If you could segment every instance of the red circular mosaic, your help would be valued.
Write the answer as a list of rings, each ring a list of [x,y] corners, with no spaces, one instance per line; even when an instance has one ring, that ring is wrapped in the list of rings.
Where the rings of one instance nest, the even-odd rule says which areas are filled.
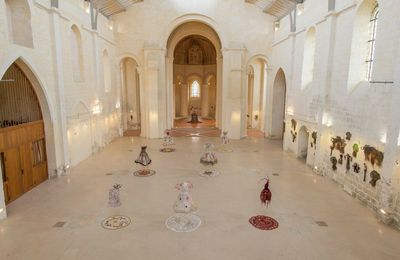
[[[249,222],[255,227],[262,230],[272,230],[278,228],[279,224],[276,220],[270,217],[261,215],[257,215],[259,216],[254,216],[249,219]]]

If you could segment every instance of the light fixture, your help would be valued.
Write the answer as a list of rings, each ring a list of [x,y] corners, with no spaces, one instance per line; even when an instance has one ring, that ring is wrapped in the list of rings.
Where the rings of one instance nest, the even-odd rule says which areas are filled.
[[[304,12],[304,4],[302,3],[300,4],[298,4],[297,7],[297,14],[300,15]]]
[[[4,208],[0,208],[0,212],[1,214],[4,210]]]
[[[89,0],[85,0],[83,4],[83,9],[84,7],[85,12],[89,14],[90,12],[90,1]]]
[[[383,209],[380,209],[380,212],[385,215],[388,213]]]

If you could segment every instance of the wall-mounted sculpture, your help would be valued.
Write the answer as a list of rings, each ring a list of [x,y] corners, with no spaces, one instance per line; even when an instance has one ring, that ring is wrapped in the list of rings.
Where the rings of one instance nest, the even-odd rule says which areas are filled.
[[[371,179],[369,183],[370,183],[372,187],[375,187],[376,186],[376,182],[381,178],[379,173],[377,171],[373,170],[370,174]]]
[[[315,149],[316,149],[317,136],[317,132],[315,131],[313,131],[311,135],[312,139],[311,146],[312,147]]]
[[[339,136],[331,138],[332,145],[330,146],[331,152],[330,156],[331,155],[332,157],[333,150],[340,150],[338,151],[342,154],[344,154],[345,150],[346,144],[345,140]]]
[[[335,158],[334,156],[330,158],[330,160],[332,164],[332,168],[335,172],[337,169],[337,161],[336,156]]]
[[[366,176],[368,169],[367,165],[366,164],[365,162],[364,165],[364,172],[363,181],[366,182]]]
[[[293,144],[295,141],[297,136],[297,132],[295,132],[292,130],[291,129],[292,140]]]
[[[370,161],[373,167],[375,164],[375,163],[380,167],[381,167],[384,157],[384,153],[371,146],[367,145],[366,145],[361,149],[363,149],[366,161]]]
[[[353,144],[352,148],[353,150],[352,154],[354,158],[356,158],[359,151],[359,145],[355,143],[356,144]]]
[[[345,136],[346,134],[346,140],[351,140],[352,134],[350,132],[346,132]]]
[[[298,122],[294,119],[291,119],[291,126],[294,131],[296,131],[297,123]]]
[[[346,171],[347,173],[350,169],[351,167],[352,158],[353,159],[350,154],[347,153],[345,156],[346,162]]]
[[[338,164],[342,165],[343,163],[343,154],[341,154],[339,155]]]
[[[360,172],[360,168],[361,168],[359,164],[357,163],[353,163],[352,168],[353,166],[353,170],[355,173],[359,173]]]

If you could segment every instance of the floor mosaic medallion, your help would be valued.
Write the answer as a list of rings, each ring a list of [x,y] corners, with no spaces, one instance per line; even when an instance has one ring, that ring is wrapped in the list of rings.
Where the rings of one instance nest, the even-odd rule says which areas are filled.
[[[154,170],[146,169],[140,169],[142,170],[138,170],[133,173],[135,175],[133,176],[142,177],[148,177],[154,175],[156,172]]]
[[[129,217],[116,215],[114,216],[112,216],[102,221],[101,226],[106,229],[111,230],[115,230],[127,227],[131,223],[131,219]]]
[[[220,174],[219,173],[219,172],[215,170],[202,170],[199,172],[201,176],[206,177],[214,177]]]
[[[160,149],[160,152],[167,153],[173,152],[177,150],[173,148],[167,148],[169,147]]]
[[[192,232],[196,230],[201,224],[202,223],[201,219],[197,215],[191,214],[185,214],[181,213],[181,214],[178,213],[168,218],[165,223],[166,227],[171,230],[175,232]]]
[[[249,222],[255,227],[262,230],[272,230],[278,228],[279,224],[276,220],[268,216],[258,215],[259,216],[254,216],[249,219]]]

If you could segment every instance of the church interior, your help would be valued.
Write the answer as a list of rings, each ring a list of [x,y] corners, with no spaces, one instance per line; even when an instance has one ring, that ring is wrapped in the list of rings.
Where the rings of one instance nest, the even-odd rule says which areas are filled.
[[[0,0],[0,181],[0,259],[250,259],[400,259],[400,21],[398,0]]]

